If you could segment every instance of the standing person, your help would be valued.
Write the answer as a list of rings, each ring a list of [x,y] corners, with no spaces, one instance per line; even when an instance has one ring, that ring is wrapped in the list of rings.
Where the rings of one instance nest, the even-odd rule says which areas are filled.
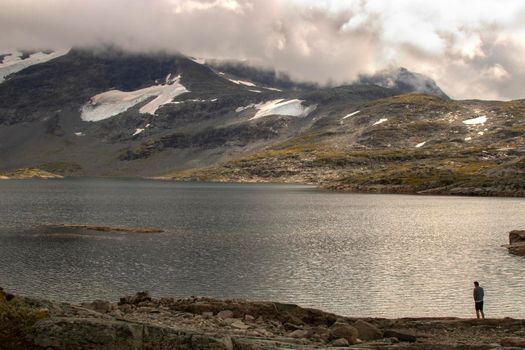
[[[476,280],[474,283],[473,296],[475,303],[475,305],[476,315],[479,320],[481,313],[481,318],[483,319],[485,318],[483,310],[484,288],[480,287],[478,282]]]

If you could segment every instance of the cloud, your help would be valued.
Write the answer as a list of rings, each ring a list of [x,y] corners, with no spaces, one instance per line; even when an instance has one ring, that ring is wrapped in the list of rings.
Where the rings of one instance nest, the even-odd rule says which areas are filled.
[[[244,59],[257,65],[287,71],[294,79],[327,83],[341,83],[353,80],[361,73],[370,73],[390,66],[401,66],[431,76],[453,98],[511,99],[525,97],[525,68],[522,62],[525,52],[525,3],[520,0],[444,0],[432,3],[415,0],[350,0],[346,1],[278,0],[2,0],[0,4],[0,50],[11,48],[59,48],[75,46],[92,46],[100,44],[115,44],[130,50],[143,51],[160,50],[179,51],[192,56],[203,57]]]

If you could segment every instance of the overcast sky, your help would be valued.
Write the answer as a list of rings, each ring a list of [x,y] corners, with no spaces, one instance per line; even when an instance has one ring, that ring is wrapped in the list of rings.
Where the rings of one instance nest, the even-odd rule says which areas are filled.
[[[255,64],[286,71],[295,79],[329,83],[341,83],[353,80],[360,73],[371,73],[380,69],[401,66],[430,76],[453,98],[511,99],[525,98],[525,1],[519,0],[294,0],[0,0],[0,50],[12,48],[58,48],[103,44],[116,44],[132,50],[175,50],[197,57],[245,59]]]

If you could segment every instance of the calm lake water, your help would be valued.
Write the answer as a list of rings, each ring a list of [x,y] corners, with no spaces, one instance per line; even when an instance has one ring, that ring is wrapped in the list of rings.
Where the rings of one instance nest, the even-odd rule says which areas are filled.
[[[351,316],[450,316],[473,317],[472,281],[479,280],[486,292],[486,313],[488,317],[506,317],[525,318],[525,258],[510,255],[500,245],[508,242],[508,230],[525,228],[525,199],[352,194],[327,192],[305,186],[269,185],[203,184],[121,179],[68,179],[54,180],[0,181],[0,286],[15,292],[61,300],[76,301],[102,298],[113,299],[147,288],[156,296],[206,296],[291,302]],[[45,223],[97,224],[163,228],[167,232],[159,234],[122,234],[100,233],[69,235],[55,235],[44,227]]]

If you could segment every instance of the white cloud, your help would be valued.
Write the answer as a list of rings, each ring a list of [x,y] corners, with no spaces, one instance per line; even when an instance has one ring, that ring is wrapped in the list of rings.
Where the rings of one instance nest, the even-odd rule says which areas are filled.
[[[525,97],[525,68],[522,62],[525,54],[525,3],[521,0],[443,0],[434,2],[417,0],[303,0],[45,0],[1,0],[0,5],[0,50],[11,48],[50,48],[114,43],[130,50],[157,50],[180,51],[196,57],[208,57],[245,59],[259,65],[272,67],[289,72],[296,79],[338,83],[350,81],[360,73],[372,71],[390,66],[400,66],[432,76],[453,98],[496,98],[505,99]]]
[[[177,14],[192,12],[197,11],[204,11],[213,10],[217,8],[221,8],[226,9],[232,11],[236,13],[242,13],[245,7],[250,7],[249,3],[244,5],[239,2],[235,0],[219,0],[209,1],[187,0],[170,0],[174,7],[174,12]]]

